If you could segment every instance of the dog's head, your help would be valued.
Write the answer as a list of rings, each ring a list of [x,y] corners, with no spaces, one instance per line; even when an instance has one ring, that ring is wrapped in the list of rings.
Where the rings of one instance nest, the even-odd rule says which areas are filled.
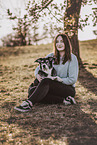
[[[35,61],[36,62],[40,63],[39,64],[39,69],[43,71],[48,74],[52,74],[51,73],[53,66],[53,65],[55,58],[51,57],[46,57],[48,58],[40,58]]]

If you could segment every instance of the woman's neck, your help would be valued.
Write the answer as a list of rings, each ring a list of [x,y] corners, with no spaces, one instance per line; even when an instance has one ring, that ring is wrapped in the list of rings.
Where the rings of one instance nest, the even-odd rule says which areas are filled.
[[[64,51],[60,51],[59,53],[61,58],[62,57],[66,54],[65,53]]]

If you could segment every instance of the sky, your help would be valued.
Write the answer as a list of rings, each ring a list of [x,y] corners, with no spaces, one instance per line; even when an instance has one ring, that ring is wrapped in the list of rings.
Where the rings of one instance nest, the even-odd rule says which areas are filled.
[[[1,8],[0,13],[1,13],[0,18],[0,39],[10,33],[14,31],[12,31],[12,27],[15,23],[16,22],[9,21],[6,16],[6,8],[12,8],[10,9],[14,10],[15,14],[18,15],[19,9],[23,10],[21,11],[21,15],[22,15],[26,12],[24,10],[25,6],[23,2],[24,1],[28,2],[26,1],[28,0],[0,0],[0,10]],[[92,26],[92,21],[90,16],[89,21],[91,25],[90,26],[86,26],[83,30],[84,31],[78,30],[78,38],[80,41],[87,40],[96,39],[97,37],[97,36],[93,34],[93,30],[97,30],[97,26],[95,27]],[[92,12],[92,7],[97,7],[96,5],[92,5],[90,6],[86,6],[81,8],[81,13],[80,13],[82,17],[83,19],[84,17],[85,16],[83,15],[88,14]],[[55,1],[59,2],[56,0],[55,0]],[[63,1],[65,0],[60,0]],[[1,46],[1,41],[0,44]],[[2,16],[3,14],[3,18]]]

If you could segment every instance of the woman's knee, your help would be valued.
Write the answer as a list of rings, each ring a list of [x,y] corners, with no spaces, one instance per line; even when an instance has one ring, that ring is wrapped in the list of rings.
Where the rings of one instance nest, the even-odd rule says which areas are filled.
[[[70,90],[71,95],[70,93],[70,95],[73,97],[75,97],[76,91],[75,93],[75,88],[72,87]]]

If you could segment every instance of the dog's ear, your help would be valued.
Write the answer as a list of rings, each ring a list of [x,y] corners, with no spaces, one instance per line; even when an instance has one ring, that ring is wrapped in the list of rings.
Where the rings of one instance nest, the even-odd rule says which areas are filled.
[[[56,61],[56,57],[54,55],[52,62],[55,63]]]
[[[49,57],[49,59],[52,63],[52,65],[55,61],[55,57]]]
[[[53,61],[55,61],[56,57],[54,55],[53,57]]]
[[[43,58],[38,58],[38,59],[33,62],[36,62],[41,63],[42,59]]]
[[[50,61],[54,60],[53,59],[53,57],[48,57],[47,59]]]

